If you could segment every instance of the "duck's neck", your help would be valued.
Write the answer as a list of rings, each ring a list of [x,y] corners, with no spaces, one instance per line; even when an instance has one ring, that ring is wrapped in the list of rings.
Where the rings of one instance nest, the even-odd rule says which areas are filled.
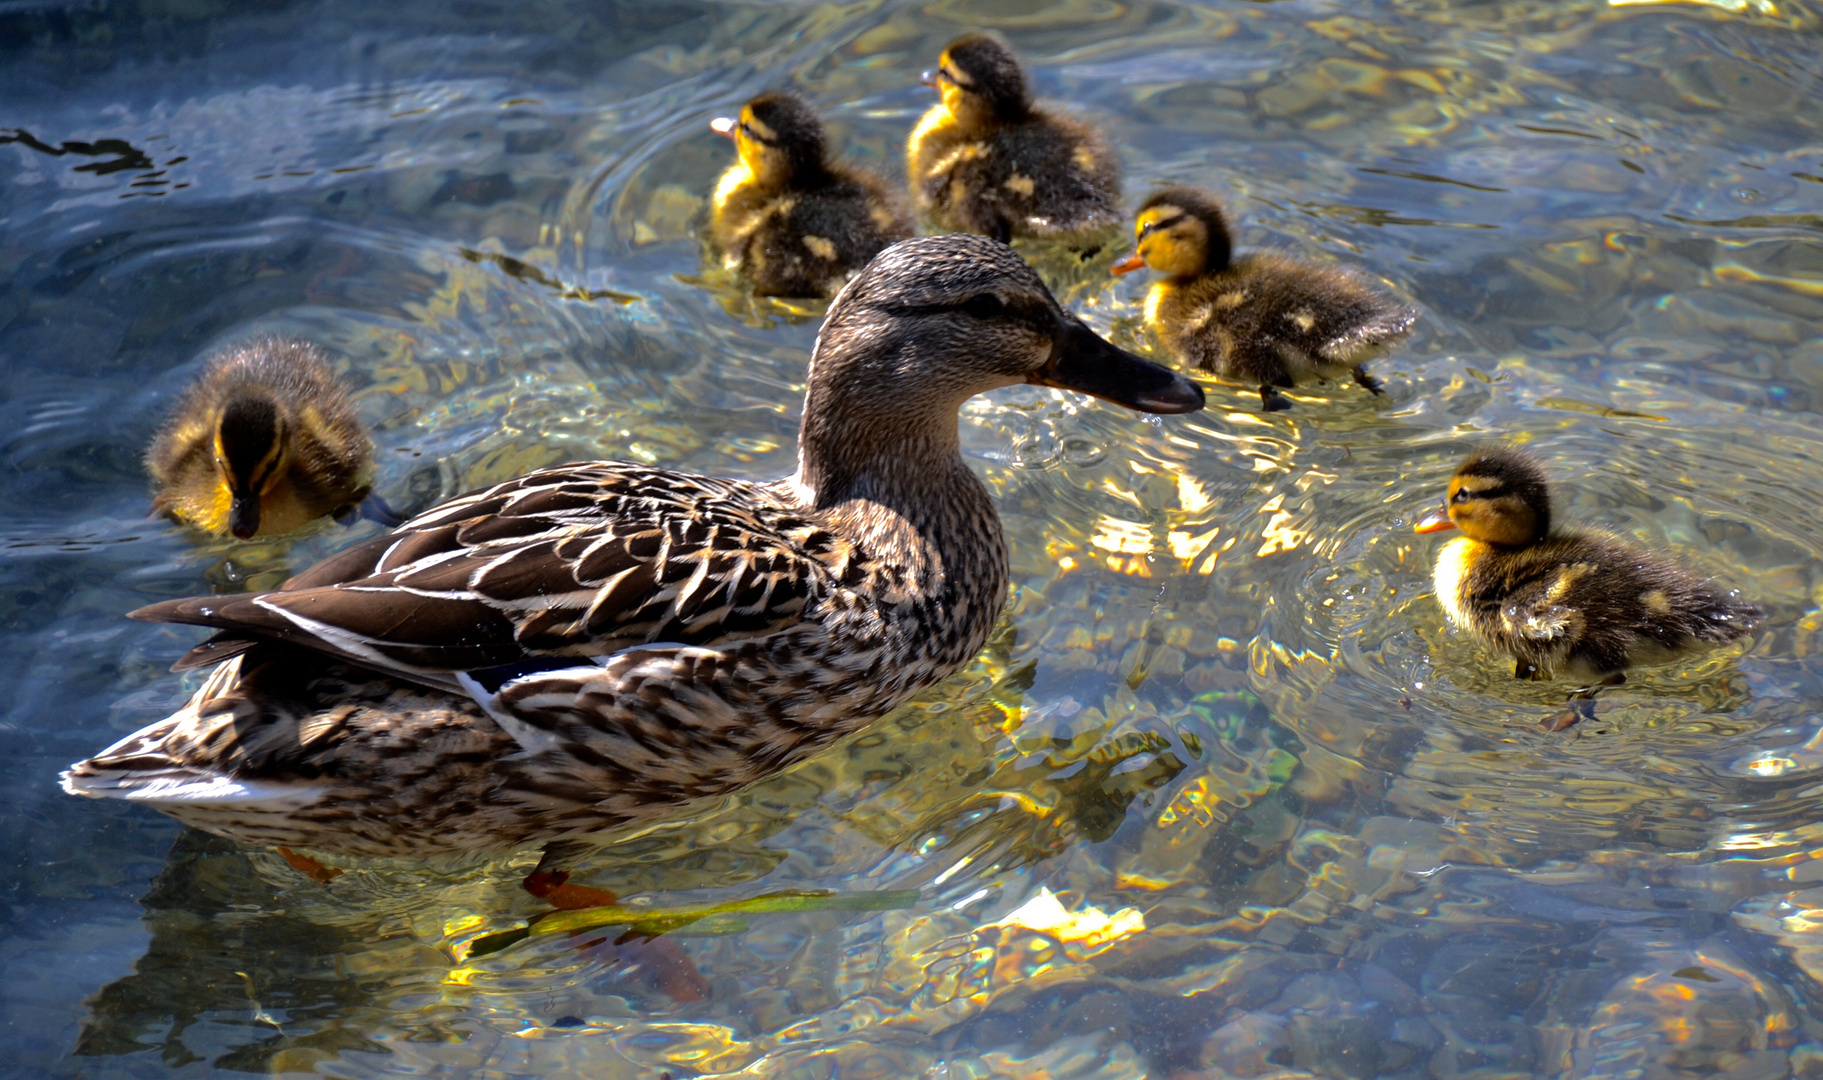
[[[799,437],[799,466],[791,485],[807,507],[827,512],[860,500],[893,510],[923,533],[933,511],[958,499],[986,506],[985,493],[960,454],[955,402],[945,402],[935,407],[894,412],[889,401],[841,394],[839,387],[813,385],[806,397],[804,422]]]
[[[931,385],[892,386],[892,380],[848,366],[818,375],[814,361],[799,441],[799,470],[789,483],[795,498],[874,556],[898,563],[911,579],[938,593],[982,592],[971,601],[997,609],[1006,579],[1006,554],[998,517],[984,486],[963,461],[959,446],[957,410],[968,393],[933,393]]]

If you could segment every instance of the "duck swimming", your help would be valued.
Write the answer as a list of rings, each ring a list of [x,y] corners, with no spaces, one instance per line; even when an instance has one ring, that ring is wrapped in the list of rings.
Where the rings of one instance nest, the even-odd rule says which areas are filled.
[[[1166,276],[1153,284],[1145,302],[1145,322],[1180,361],[1232,380],[1258,386],[1265,411],[1289,409],[1292,403],[1277,390],[1316,377],[1332,377],[1348,371],[1360,385],[1378,394],[1381,386],[1363,366],[1409,332],[1418,315],[1352,272],[1263,251],[1237,259],[1232,257],[1232,236],[1219,201],[1209,193],[1187,186],[1156,191],[1142,206],[1136,220],[1137,251],[1111,270],[1122,275],[1148,266]]]
[[[910,136],[906,151],[909,180],[915,203],[944,229],[980,233],[1006,241],[1015,236],[1051,237],[1088,233],[1116,226],[1120,219],[1118,162],[1106,140],[1093,128],[1034,104],[1017,55],[997,38],[975,33],[953,41],[940,56],[938,66],[924,73],[923,81],[940,91],[941,101],[926,112]]]
[[[811,354],[796,473],[771,483],[700,476],[624,462],[583,462],[548,468],[452,500],[300,573],[275,592],[169,600],[131,613],[142,620],[203,625],[219,631],[176,665],[215,668],[184,708],[64,772],[66,792],[140,802],[202,829],[252,843],[372,857],[546,845],[526,888],[559,904],[581,904],[564,879],[587,834],[737,788],[782,769],[875,719],[958,669],[982,648],[1006,601],[1009,562],[994,504],[959,452],[957,409],[969,396],[1022,382],[1070,388],[1145,412],[1182,414],[1202,407],[1202,392],[1182,376],[1111,346],[1062,309],[1029,266],[1000,242],[955,234],[907,240],[884,251],[834,301]]]
[[[309,342],[283,337],[264,337],[230,346],[210,358],[202,375],[186,392],[148,450],[145,461],[156,488],[153,510],[212,533],[245,540],[294,532],[323,516],[344,517],[354,512],[371,491],[372,445],[322,350]]]
[[[711,203],[710,242],[728,268],[745,275],[758,295],[789,297],[831,296],[853,274],[887,246],[916,232],[901,197],[876,175],[829,160],[822,120],[804,100],[788,92],[771,92],[751,99],[736,118],[717,118],[711,128],[734,141],[739,158],[719,180]]]
[[[1416,524],[1417,533],[1430,533],[1455,528],[1463,532],[1440,551],[1433,576],[1438,599],[1451,623],[1514,657],[1516,679],[1549,679],[1561,673],[1610,685],[1623,681],[1625,667],[1662,662],[1698,646],[1729,643],[1753,631],[1761,615],[1760,609],[1716,588],[1659,555],[1600,531],[1553,530],[1548,477],[1537,459],[1514,449],[1488,448],[1475,452],[1455,471],[1444,507]],[[1579,718],[1573,712],[1551,725],[1558,730]]]

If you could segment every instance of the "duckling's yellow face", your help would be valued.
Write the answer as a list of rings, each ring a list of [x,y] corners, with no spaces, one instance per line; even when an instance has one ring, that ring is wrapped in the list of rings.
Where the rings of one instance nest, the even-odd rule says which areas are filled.
[[[1542,533],[1538,512],[1507,480],[1499,476],[1469,474],[1452,477],[1444,509],[1421,521],[1415,529],[1422,534],[1456,527],[1473,540],[1508,547],[1520,547],[1534,542]]]
[[[1161,204],[1142,211],[1136,220],[1136,254],[1114,268],[1116,273],[1125,273],[1145,265],[1156,271],[1175,277],[1193,276],[1202,273],[1207,263],[1209,240],[1207,226],[1201,219],[1172,204]]]
[[[937,67],[924,73],[922,81],[938,90],[943,108],[959,122],[965,123],[982,122],[994,116],[992,106],[981,96],[973,78],[959,67],[946,49],[940,56]]]
[[[249,539],[259,531],[263,501],[278,485],[288,466],[283,418],[270,402],[257,399],[236,399],[224,409],[216,429],[213,446],[216,469],[229,498],[228,529],[236,538]]]
[[[782,152],[780,134],[755,116],[751,106],[744,106],[738,119],[719,118],[712,123],[712,129],[734,141],[741,164],[756,182],[763,184],[783,182],[791,173],[790,159]]]

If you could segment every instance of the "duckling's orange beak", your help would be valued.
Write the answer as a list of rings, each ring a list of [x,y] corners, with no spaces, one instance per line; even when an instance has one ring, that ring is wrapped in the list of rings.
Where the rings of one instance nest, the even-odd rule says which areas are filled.
[[[939,76],[937,69],[927,69],[922,71],[919,77],[920,82],[927,86],[934,88],[938,87]]]
[[[1110,269],[1113,275],[1124,275],[1145,268],[1147,264],[1142,256],[1137,251],[1126,259],[1114,265]]]
[[[711,121],[710,127],[714,132],[730,139],[735,139],[738,123],[735,119],[726,117],[718,117]]]
[[[1457,527],[1449,516],[1447,506],[1434,512],[1419,521],[1414,527],[1415,533],[1426,534],[1448,530]]]

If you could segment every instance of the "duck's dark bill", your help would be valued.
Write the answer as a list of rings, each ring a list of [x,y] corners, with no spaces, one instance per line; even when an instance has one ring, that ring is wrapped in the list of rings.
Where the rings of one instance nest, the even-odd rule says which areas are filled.
[[[1049,362],[1028,380],[1032,383],[1079,391],[1124,406],[1151,413],[1173,414],[1197,411],[1204,406],[1204,393],[1195,383],[1164,367],[1115,347],[1078,322],[1072,322],[1058,334]]]
[[[1424,534],[1442,531],[1455,528],[1455,524],[1451,519],[1446,508],[1436,511],[1422,519],[1414,527],[1414,532]]]

